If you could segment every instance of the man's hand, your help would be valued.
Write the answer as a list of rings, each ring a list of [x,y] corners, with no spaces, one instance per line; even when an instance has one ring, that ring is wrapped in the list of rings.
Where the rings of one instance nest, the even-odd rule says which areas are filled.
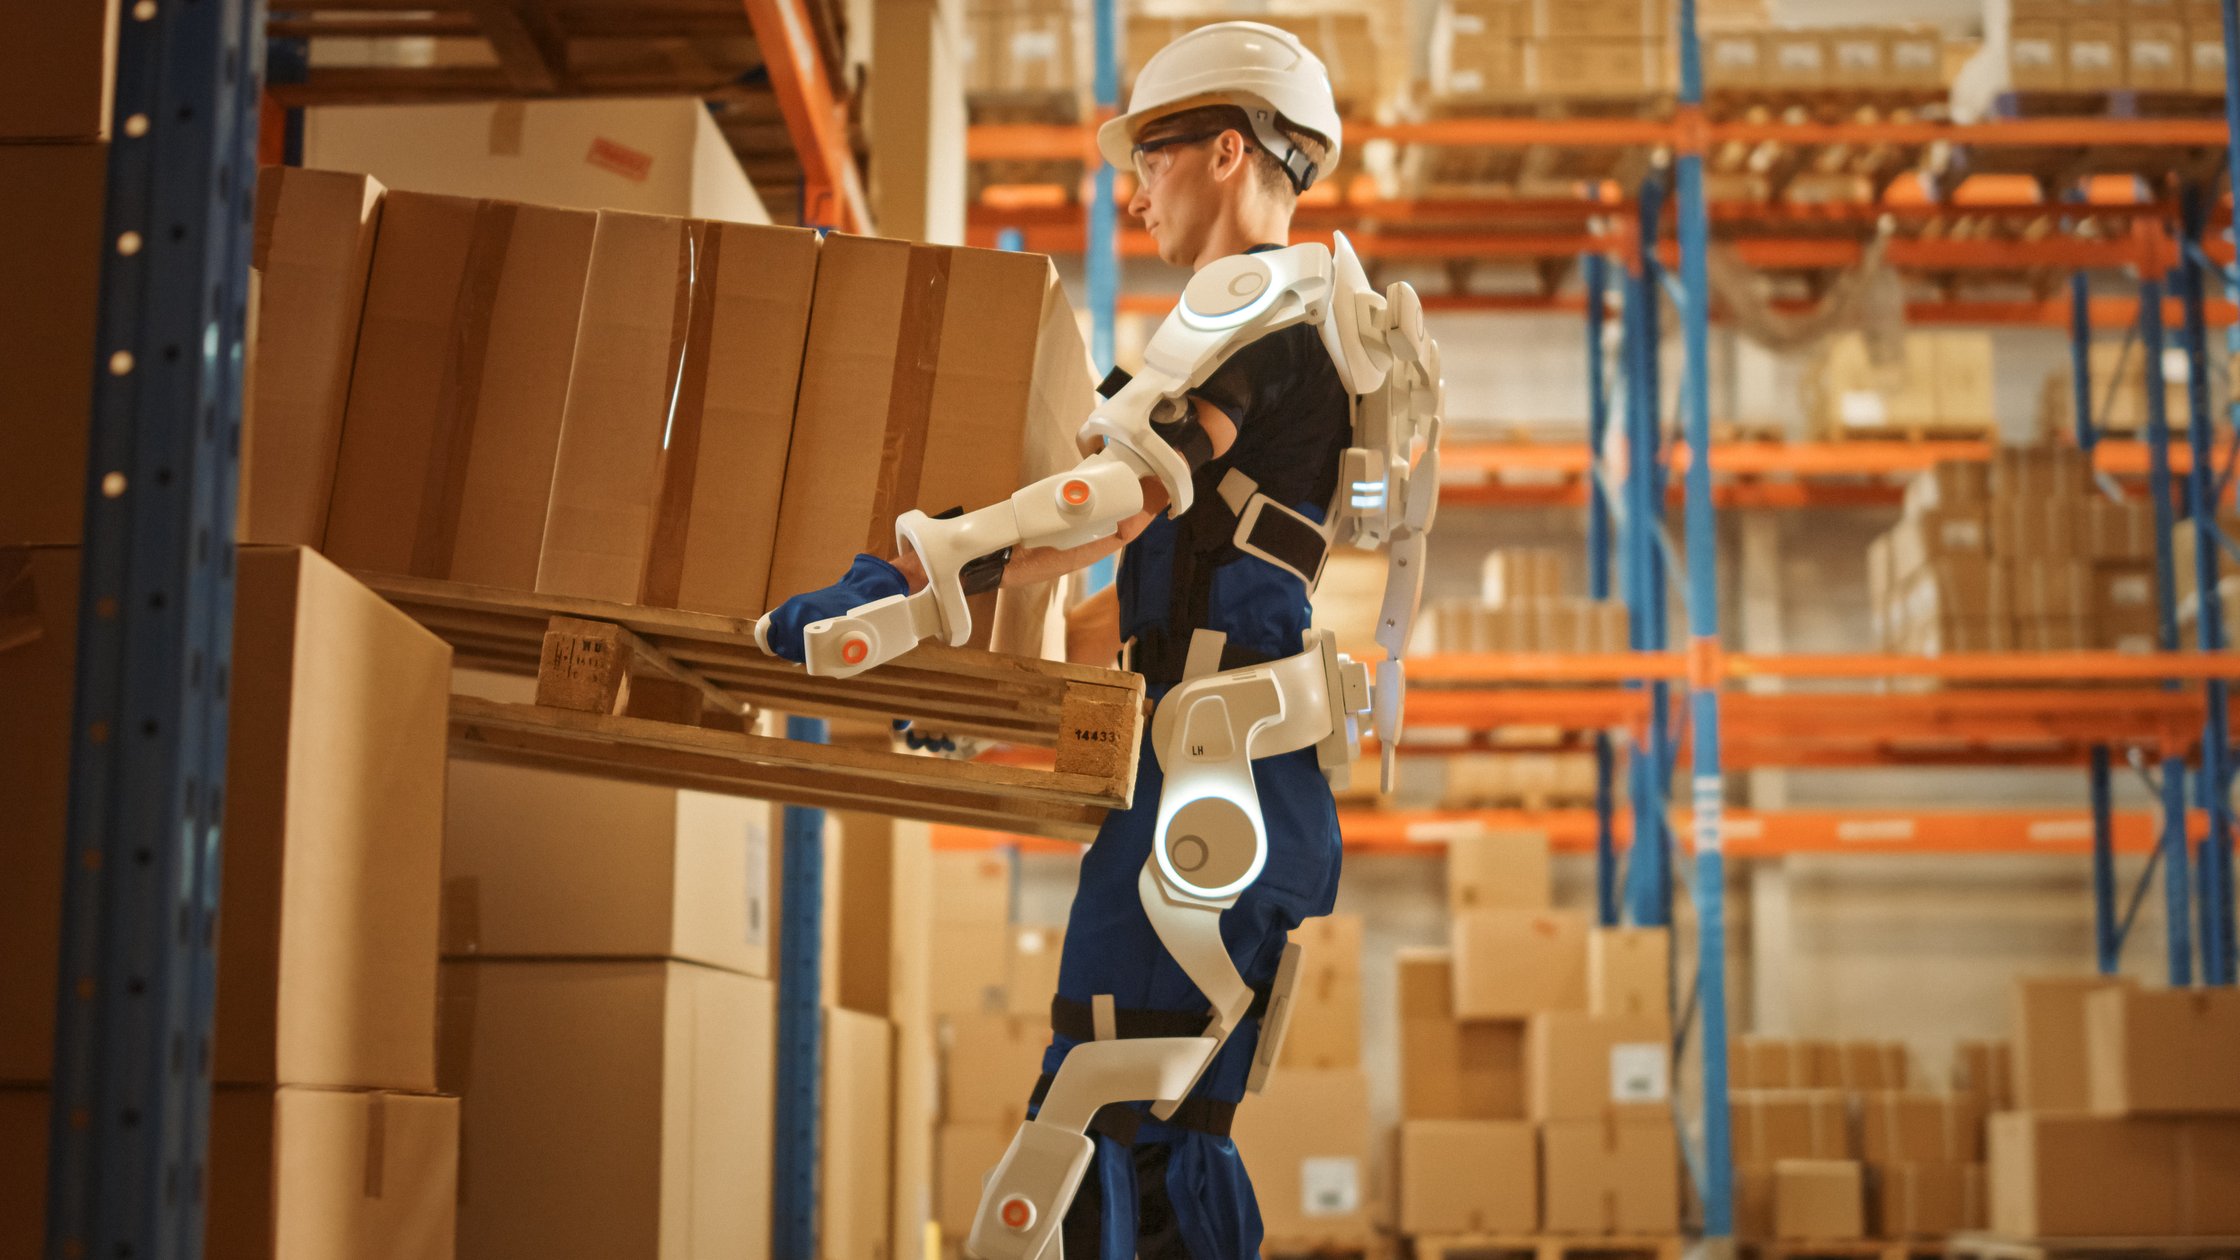
[[[858,554],[845,577],[827,587],[791,597],[756,623],[756,642],[768,653],[799,664],[805,659],[804,630],[813,623],[844,615],[860,605],[909,592],[909,582],[895,565],[869,554]]]

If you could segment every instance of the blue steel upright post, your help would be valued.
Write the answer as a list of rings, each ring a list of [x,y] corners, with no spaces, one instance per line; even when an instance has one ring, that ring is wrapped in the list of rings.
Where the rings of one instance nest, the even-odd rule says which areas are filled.
[[[110,0],[118,31],[102,254],[88,454],[44,1248],[51,1260],[80,1257],[190,1260],[201,1255],[233,602],[234,525],[264,6],[251,0],[153,4]]]
[[[1653,177],[1642,182],[1633,253],[1625,277],[1623,322],[1627,439],[1626,513],[1620,533],[1630,644],[1635,651],[1662,652],[1668,645],[1665,633],[1666,572],[1660,544],[1666,489],[1660,454],[1660,386],[1659,265],[1656,256],[1663,201],[1663,186]],[[1628,760],[1628,782],[1632,804],[1633,832],[1625,866],[1624,900],[1627,920],[1641,926],[1664,926],[1671,918],[1671,853],[1666,808],[1670,737],[1669,684],[1660,677],[1643,683],[1649,697],[1647,729],[1635,741]]]
[[[783,806],[776,1079],[775,1087],[771,1254],[774,1260],[815,1260],[820,1253],[817,1216],[821,1146],[820,1113],[823,1060],[821,998],[824,810],[787,804]],[[823,719],[787,717],[786,738],[819,744],[827,738]]]
[[[2089,753],[2088,789],[2092,815],[2092,860],[2095,954],[2100,973],[2114,975],[2120,967],[2122,934],[2117,912],[2116,876],[2113,843],[2112,771],[2109,747],[2096,743]],[[2098,437],[2090,365],[2091,318],[2088,277],[2081,270],[2072,274],[2070,282],[2070,345],[2071,385],[2075,441],[2089,464],[2096,449]]]
[[[1725,970],[1723,826],[1724,794],[1720,716],[1721,662],[1715,521],[1710,466],[1708,224],[1703,173],[1707,134],[1702,113],[1703,84],[1694,0],[1681,0],[1679,11],[1680,85],[1676,158],[1685,366],[1681,407],[1690,457],[1685,476],[1685,557],[1689,618],[1688,680],[1693,737],[1694,903],[1697,915],[1698,987],[1701,1018],[1704,1237],[1716,1248],[1732,1245],[1733,1195],[1729,1124]]]
[[[1607,600],[1611,595],[1610,548],[1611,511],[1607,490],[1601,476],[1605,466],[1602,456],[1608,428],[1608,401],[1605,383],[1605,341],[1607,309],[1608,260],[1602,253],[1591,253],[1583,260],[1587,307],[1586,333],[1589,469],[1588,563],[1589,597],[1597,601]],[[1613,788],[1613,745],[1608,730],[1598,729],[1594,736],[1596,839],[1595,887],[1598,921],[1606,927],[1620,923],[1616,873]]]
[[[2219,591],[2220,549],[2214,488],[2215,474],[2205,307],[2206,279],[2199,250],[2206,224],[2206,203],[2201,189],[2188,186],[2181,195],[2183,240],[2178,275],[2183,316],[2182,343],[2188,365],[2187,389],[2189,432],[2188,502],[2195,539],[2193,584],[2197,592],[2196,645],[2203,653],[2222,651],[2226,645]],[[2208,829],[2196,855],[2202,980],[2211,985],[2234,984],[2231,853],[2233,836],[2227,773],[2229,762],[2229,686],[2223,678],[2204,681],[2205,714],[2196,782],[2198,803],[2206,812]]]
[[[2165,398],[2163,310],[2164,290],[2157,259],[2142,260],[2138,319],[2146,395],[2146,439],[2150,460],[2149,476],[2155,517],[2158,606],[2158,648],[2164,652],[2176,651],[2178,636],[2172,540],[2175,521]],[[2164,869],[2169,982],[2174,986],[2190,985],[2193,975],[2185,758],[2181,748],[2164,748],[2161,766],[2162,821],[2160,842]],[[2176,679],[2165,684],[2176,690]]]
[[[1118,283],[1116,173],[1110,164],[1099,160],[1093,177],[1085,260],[1088,300],[1092,324],[1092,354],[1100,374],[1109,372],[1115,364],[1115,324]],[[1097,122],[1117,114],[1119,86],[1118,49],[1118,0],[1092,0],[1093,96]]]

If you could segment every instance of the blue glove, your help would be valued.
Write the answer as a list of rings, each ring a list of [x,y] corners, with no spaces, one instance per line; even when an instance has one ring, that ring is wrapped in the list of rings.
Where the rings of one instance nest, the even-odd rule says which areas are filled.
[[[805,659],[804,629],[813,623],[840,616],[857,607],[890,596],[908,594],[905,576],[891,563],[868,554],[858,554],[844,578],[825,588],[791,597],[766,616],[762,636],[764,649],[774,655],[799,664]]]

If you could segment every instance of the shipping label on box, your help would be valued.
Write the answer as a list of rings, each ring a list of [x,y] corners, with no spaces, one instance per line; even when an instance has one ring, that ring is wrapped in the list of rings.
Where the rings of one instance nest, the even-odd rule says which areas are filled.
[[[1528,1100],[1534,1119],[1586,1119],[1660,1108],[1670,1089],[1669,1025],[1665,1016],[1596,1016],[1575,1012],[1539,1014],[1531,1020],[1527,1034]]]

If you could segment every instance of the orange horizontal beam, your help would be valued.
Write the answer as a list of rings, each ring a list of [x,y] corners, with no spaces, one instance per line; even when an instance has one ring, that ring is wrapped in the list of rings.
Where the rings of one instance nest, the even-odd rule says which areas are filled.
[[[1995,448],[1993,442],[1960,440],[1818,441],[1787,442],[1739,440],[1714,443],[1711,457],[1713,473],[1732,476],[1779,476],[1807,478],[1894,476],[1922,472],[1940,462],[1991,460]],[[1450,440],[1441,449],[1441,477],[1457,482],[1479,477],[1568,475],[1584,476],[1591,461],[1583,439],[1578,442],[1509,442]],[[2144,441],[2110,439],[2096,445],[2095,468],[2116,475],[2146,475],[2151,455]],[[1676,479],[1692,460],[1690,449],[1682,443],[1671,450],[1669,462]],[[2190,448],[2175,444],[2168,451],[2174,474],[2190,470]]]
[[[2240,653],[2175,652],[2140,654],[2093,650],[2087,651],[1953,653],[1936,656],[1878,653],[1842,654],[1725,654],[1723,675],[1730,680],[1767,679],[1880,679],[1908,677],[1990,682],[2160,681],[2167,679],[2240,679]],[[1686,659],[1678,652],[1631,651],[1608,653],[1443,653],[1410,658],[1409,678],[1422,683],[1620,682],[1650,679],[1679,679],[1686,675]],[[2073,692],[2069,704],[2088,708],[2105,703],[2131,708],[2139,698],[2120,692]],[[1937,697],[1883,696],[1871,699],[1889,702],[1973,703],[1978,698],[1941,692]],[[1995,693],[1987,703],[2005,704]],[[1835,697],[1846,704],[1857,697]],[[1802,696],[1783,699],[1826,699]]]
[[[2082,810],[1732,810],[1723,813],[1726,854],[1737,858],[1773,858],[1795,854],[2083,856],[2091,850],[2091,819]],[[1592,810],[1400,810],[1347,806],[1339,808],[1339,828],[1348,852],[1441,858],[1453,839],[1486,832],[1533,831],[1545,833],[1555,851],[1578,854],[1594,852],[1597,822]],[[978,850],[1015,846],[1023,852],[1079,854],[1083,846],[989,830],[942,825],[931,828],[933,846],[945,850]],[[2156,819],[2149,810],[2122,810],[2113,815],[2112,839],[2118,852],[2145,854],[2156,842]],[[1683,809],[1672,814],[1672,824],[1684,843],[1693,844],[1692,818]],[[1613,827],[1620,848],[1631,844],[1631,817],[1622,810]],[[2206,819],[2198,810],[2189,817],[2196,835],[2206,832]]]
[[[1925,121],[1817,122],[1729,120],[1708,125],[1708,142],[1810,146],[1923,146],[1940,143],[1979,148],[2222,148],[2226,142],[2222,118],[2101,118],[2026,119],[1967,125]],[[1654,148],[1675,145],[1680,129],[1670,121],[1654,119],[1558,119],[1489,117],[1444,119],[1387,124],[1348,122],[1348,142],[1380,140],[1436,147],[1523,148]],[[967,130],[967,160],[1097,160],[1092,127],[1067,124],[980,124]]]

